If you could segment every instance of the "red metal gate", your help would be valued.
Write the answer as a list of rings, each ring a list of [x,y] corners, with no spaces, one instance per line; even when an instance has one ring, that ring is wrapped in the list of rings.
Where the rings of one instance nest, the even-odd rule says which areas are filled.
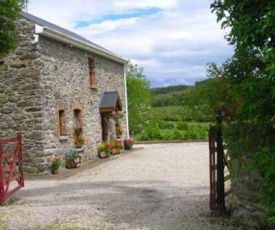
[[[216,128],[212,126],[211,126],[209,130],[209,159],[210,179],[210,209],[211,211],[215,210],[217,204],[217,157],[216,136]],[[224,146],[224,166],[226,167],[224,170],[224,175],[225,189],[224,196],[226,197],[231,194],[231,189],[230,178],[231,172],[230,161],[230,157],[228,152],[226,146]]]
[[[20,133],[16,137],[4,139],[0,140],[0,204],[3,205],[10,197],[12,195],[21,188],[24,187],[23,161],[22,152],[22,138]]]
[[[216,156],[215,158],[216,153],[216,149],[215,145],[216,135],[215,129],[212,125],[209,130],[209,157],[210,175],[210,210],[214,210],[216,206]]]

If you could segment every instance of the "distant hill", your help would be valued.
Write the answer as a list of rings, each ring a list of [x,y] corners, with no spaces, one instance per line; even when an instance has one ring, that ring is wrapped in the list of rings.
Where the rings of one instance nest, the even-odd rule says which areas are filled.
[[[152,88],[151,91],[154,97],[152,104],[153,107],[175,106],[180,106],[184,105],[184,101],[185,95],[187,95],[190,91],[190,90],[194,88],[196,86],[177,85],[175,86],[162,87],[156,88]]]

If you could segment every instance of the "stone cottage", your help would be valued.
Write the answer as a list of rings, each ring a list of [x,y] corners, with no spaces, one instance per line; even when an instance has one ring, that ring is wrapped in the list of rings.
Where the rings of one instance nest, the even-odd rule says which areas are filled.
[[[0,79],[0,138],[15,136],[18,132],[22,133],[23,141],[23,153],[25,165],[25,171],[31,173],[39,173],[47,171],[53,154],[59,153],[64,154],[68,149],[77,148],[88,158],[97,157],[97,144],[103,141],[109,141],[116,138],[115,128],[119,127],[123,132],[119,138],[124,138],[128,135],[127,112],[127,102],[125,73],[127,61],[119,56],[76,34],[23,11],[17,22],[17,48],[10,54],[1,60]],[[122,118],[116,122],[108,122],[107,118],[113,111],[123,113]],[[79,149],[77,140],[84,135],[90,140]]]

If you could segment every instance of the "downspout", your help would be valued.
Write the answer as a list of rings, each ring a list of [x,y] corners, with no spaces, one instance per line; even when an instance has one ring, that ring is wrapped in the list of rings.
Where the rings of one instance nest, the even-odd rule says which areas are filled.
[[[124,65],[124,77],[125,93],[125,105],[126,121],[126,137],[128,140],[130,136],[129,133],[129,126],[128,111],[128,104],[127,89],[127,85],[126,78],[127,66],[129,65],[125,64]]]

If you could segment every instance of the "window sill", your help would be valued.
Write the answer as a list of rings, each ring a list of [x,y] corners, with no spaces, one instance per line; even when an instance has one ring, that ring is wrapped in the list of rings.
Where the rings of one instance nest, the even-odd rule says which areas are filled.
[[[75,148],[75,150],[79,153],[84,152],[84,149],[82,148]]]

